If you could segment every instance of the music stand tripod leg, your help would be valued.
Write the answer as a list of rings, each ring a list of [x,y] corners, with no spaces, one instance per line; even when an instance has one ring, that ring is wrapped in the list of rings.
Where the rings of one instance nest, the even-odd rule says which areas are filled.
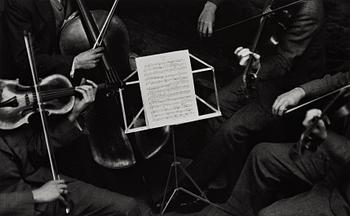
[[[162,202],[161,207],[161,214],[162,216],[165,212],[168,206],[174,197],[177,192],[181,191],[212,206],[230,215],[235,216],[231,212],[220,206],[208,200],[208,199],[205,194],[194,180],[189,174],[179,161],[177,161],[176,151],[175,140],[175,135],[174,128],[172,128],[172,134],[173,140],[172,138],[173,154],[173,161],[170,168],[164,193]],[[178,172],[178,167],[189,180],[198,191],[201,195],[201,196],[198,195],[182,187],[179,187],[178,175],[177,170]],[[164,201],[166,201],[166,197],[169,187],[170,181],[172,174],[173,169],[174,170],[175,182],[175,188],[172,194],[167,202]]]

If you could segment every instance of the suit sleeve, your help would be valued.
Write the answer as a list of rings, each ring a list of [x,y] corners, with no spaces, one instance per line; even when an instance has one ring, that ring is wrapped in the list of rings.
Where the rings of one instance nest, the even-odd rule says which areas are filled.
[[[20,167],[20,163],[17,158],[6,144],[12,140],[16,142],[21,142],[25,140],[23,134],[17,134],[15,138],[14,136],[4,138],[0,138],[0,179],[0,215],[2,216],[6,215],[11,216],[34,216],[34,200],[32,196],[31,190],[31,186],[22,178]]]
[[[308,97],[312,98],[317,97],[326,93],[344,86],[350,83],[350,70],[349,72],[343,73],[343,72],[335,74],[336,75],[327,75],[320,79],[317,79],[302,85],[301,86],[305,92],[306,93],[306,97]]]
[[[261,68],[259,74],[259,79],[264,80],[276,78],[283,76],[290,71],[294,61],[297,57],[301,56],[307,48],[311,41],[313,37],[318,31],[321,27],[323,20],[323,5],[318,1],[305,1],[298,12],[294,15],[293,20],[289,27],[287,29],[276,50],[274,54],[266,57],[263,56],[261,60]]]
[[[31,78],[29,65],[23,35],[24,30],[31,32],[33,32],[32,14],[29,9],[24,6],[24,3],[18,0],[9,0],[8,5],[6,11],[6,19],[8,31],[10,47],[12,56],[15,61],[16,65],[19,69],[21,78]],[[35,35],[33,35],[33,43],[35,55],[39,76],[40,77],[44,77],[49,75],[58,73],[59,74],[68,75],[71,69],[73,60],[73,56],[65,56],[57,54],[51,54],[43,52],[43,51],[38,44],[40,44]]]
[[[59,148],[70,144],[79,137],[82,133],[76,125],[68,120],[66,117],[54,117],[48,121],[48,126],[49,126],[48,130],[49,140],[52,146]],[[29,146],[34,147],[36,152],[43,156],[47,154],[45,143],[45,138],[42,132],[40,122],[35,122],[36,128],[33,132],[35,133],[30,137],[29,142]]]
[[[33,198],[32,193],[31,191],[27,191],[25,192],[0,193],[0,215],[3,216],[33,216],[34,214],[34,202]]]

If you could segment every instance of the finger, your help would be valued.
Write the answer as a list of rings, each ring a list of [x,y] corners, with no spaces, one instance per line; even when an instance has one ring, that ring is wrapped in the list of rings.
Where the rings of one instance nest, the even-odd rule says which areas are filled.
[[[239,65],[244,66],[246,65],[249,58],[249,56],[244,56],[246,57],[242,57],[239,62]]]
[[[59,187],[57,188],[62,189],[68,189],[68,186],[65,184],[61,184],[57,186]]]
[[[83,85],[86,81],[86,79],[84,78],[82,78],[80,84],[81,85]]]
[[[61,179],[53,181],[58,184],[65,184],[65,180],[64,179]]]
[[[104,47],[98,47],[94,49],[91,49],[92,53],[99,53],[103,51],[104,51]]]
[[[87,92],[83,89],[80,87],[76,87],[76,91],[80,93],[82,96],[85,101],[88,97]]]
[[[277,98],[274,106],[274,113],[275,115],[279,115],[280,116],[283,112],[285,108],[286,107],[282,104],[284,104],[284,100],[282,99],[278,99],[278,100],[277,102]]]
[[[197,22],[197,31],[200,32],[201,26],[201,18],[200,16]]]
[[[250,49],[245,48],[241,50],[240,50],[237,55],[242,57],[249,56],[253,53],[249,50]]]
[[[282,116],[287,109],[285,104],[283,104],[279,107],[278,111],[278,115],[281,116]]]
[[[205,37],[205,27],[203,21],[200,26],[200,37],[203,38]]]
[[[96,53],[98,54],[93,54],[90,59],[91,60],[95,60],[99,59],[104,55],[101,53]]]
[[[234,54],[237,55],[243,48],[244,47],[239,47],[235,49]]]
[[[84,91],[86,93],[86,97],[84,97],[87,102],[91,102],[94,101],[94,94],[93,87],[89,85],[82,85],[84,86],[80,86]]]
[[[254,53],[252,54],[255,59],[259,60],[261,56],[258,54]]]
[[[320,130],[325,128],[326,127],[325,123],[322,119],[318,121],[317,125]]]
[[[208,37],[211,37],[213,32],[213,26],[210,22],[208,25]]]
[[[278,96],[274,102],[272,106],[272,114],[275,115],[276,115],[278,107],[279,107],[280,96]]]
[[[96,83],[90,80],[86,80],[86,84],[87,83],[91,85],[95,88],[99,87],[98,86]]]

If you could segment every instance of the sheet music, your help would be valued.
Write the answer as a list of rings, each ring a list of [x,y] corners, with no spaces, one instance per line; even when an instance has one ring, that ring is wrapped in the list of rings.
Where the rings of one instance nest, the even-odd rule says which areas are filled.
[[[197,106],[193,79],[192,72],[188,50],[182,50],[173,52],[137,58],[136,63],[138,71],[142,98],[144,106],[146,119],[148,126],[151,128],[184,123],[196,120],[198,117],[198,110]]]

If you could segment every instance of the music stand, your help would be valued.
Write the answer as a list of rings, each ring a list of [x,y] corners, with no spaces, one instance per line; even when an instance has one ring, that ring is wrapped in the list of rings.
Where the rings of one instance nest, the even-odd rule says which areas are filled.
[[[177,159],[175,137],[175,132],[173,127],[171,131],[172,139],[173,161],[170,168],[166,184],[164,191],[164,194],[161,206],[161,214],[164,214],[168,206],[172,200],[175,194],[181,191],[214,207],[223,211],[228,214],[233,215],[231,212],[216,204],[209,201],[205,194]],[[190,59],[198,64],[199,69],[192,70],[192,75],[207,72],[211,72],[212,80],[212,88],[216,97],[216,105],[214,106],[211,105],[203,99],[196,94],[195,96],[197,101],[206,106],[211,112],[199,115],[195,121],[221,116],[215,75],[215,71],[213,67],[207,63],[195,56],[189,53]],[[120,89],[119,92],[124,123],[124,129],[126,134],[138,132],[153,129],[147,124],[147,120],[144,125],[140,126],[135,124],[142,114],[146,116],[144,107],[142,107],[133,118],[129,121],[126,114],[126,109],[124,101],[124,89]],[[179,186],[178,171],[179,170],[183,172],[184,176],[188,178],[193,185],[198,191],[199,195],[184,188]],[[137,69],[128,76],[124,80],[126,86],[140,85],[140,82],[136,76],[138,72]],[[166,195],[169,189],[169,185],[172,174],[175,178],[175,188],[170,197],[166,202]],[[173,124],[168,126],[180,125],[178,124]]]

